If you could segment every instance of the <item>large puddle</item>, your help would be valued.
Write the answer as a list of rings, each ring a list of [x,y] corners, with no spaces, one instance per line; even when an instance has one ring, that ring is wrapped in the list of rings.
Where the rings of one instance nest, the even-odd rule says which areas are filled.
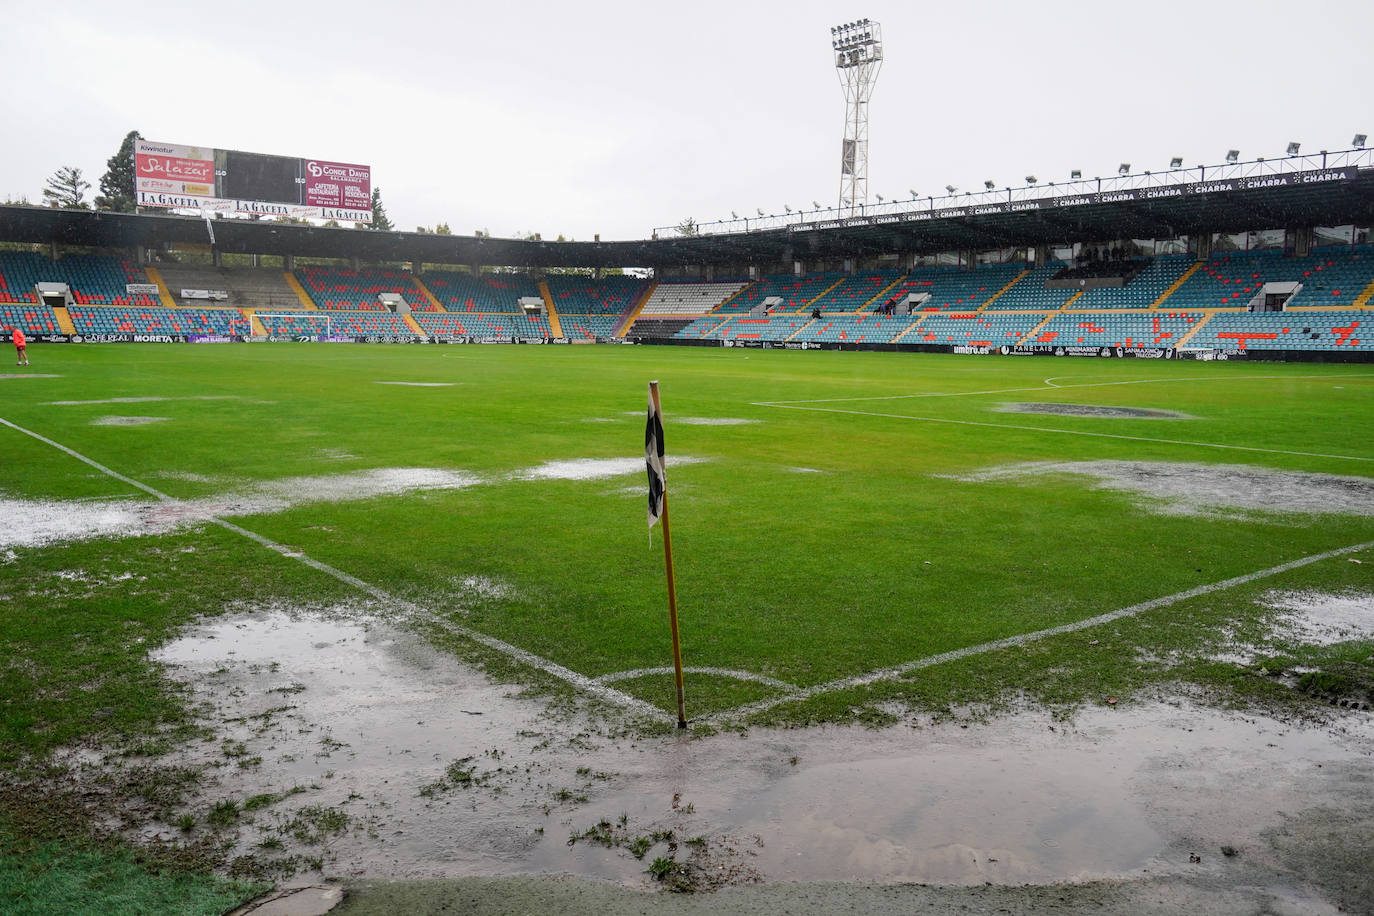
[[[1072,725],[1030,713],[972,726],[912,722],[882,730],[842,727],[628,740],[603,739],[576,714],[552,717],[544,708],[359,608],[265,608],[202,626],[156,653],[210,705],[222,740],[187,752],[194,760],[220,763],[209,800],[312,787],[261,812],[242,833],[241,848],[248,851],[296,806],[325,804],[349,812],[353,829],[329,842],[325,871],[333,876],[418,877],[559,873],[647,887],[646,863],[666,851],[662,844],[641,862],[625,851],[567,840],[605,819],[633,835],[672,829],[679,842],[704,836],[722,867],[769,881],[838,880],[955,884],[1040,883],[1218,868],[1221,846],[1262,856],[1266,831],[1283,824],[1289,812],[1342,804],[1374,774],[1374,715],[1350,713],[1336,732],[1168,704],[1084,710]]]

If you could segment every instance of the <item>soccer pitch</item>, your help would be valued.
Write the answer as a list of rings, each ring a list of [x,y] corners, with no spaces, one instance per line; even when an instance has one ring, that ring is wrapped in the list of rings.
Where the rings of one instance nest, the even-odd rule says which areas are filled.
[[[365,601],[498,676],[595,697],[643,722],[675,719],[661,536],[646,534],[642,443],[646,381],[661,382],[688,714],[694,725],[884,720],[899,705],[932,709],[1024,699],[1058,706],[1178,680],[1259,696],[1276,687],[1214,657],[1235,642],[1294,653],[1301,647],[1273,643],[1265,595],[1277,589],[1370,595],[1374,579],[1374,367],[635,347],[248,345],[39,347],[30,378],[2,378],[0,580],[11,602],[3,627],[6,688],[5,738],[40,754],[92,729],[155,730],[177,707],[141,654],[190,620],[246,605]],[[61,570],[101,570],[104,588],[56,590],[23,587]],[[86,715],[112,705],[121,711],[100,725]],[[94,682],[85,694],[51,687]]]

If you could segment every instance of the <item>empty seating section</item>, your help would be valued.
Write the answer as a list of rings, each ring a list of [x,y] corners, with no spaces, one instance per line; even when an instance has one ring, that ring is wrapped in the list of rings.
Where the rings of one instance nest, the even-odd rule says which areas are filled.
[[[1026,343],[1071,346],[1146,347],[1177,347],[1179,343],[1206,316],[1196,313],[1158,311],[1151,313],[1100,313],[1086,314],[1072,313],[1056,315]]]
[[[906,330],[917,320],[917,316],[891,316],[871,314],[852,315],[823,315],[791,339],[798,341],[865,343],[889,343]]]
[[[1188,342],[1186,349],[1297,350],[1320,351],[1374,351],[1374,311],[1315,311],[1251,313],[1218,313]]]
[[[564,314],[619,316],[632,306],[643,293],[648,281],[632,276],[610,276],[597,280],[585,277],[554,275],[546,279],[555,308],[560,316]]]
[[[696,319],[673,335],[675,338],[690,339],[719,339],[717,332],[721,330],[732,321],[732,316],[718,313]]]
[[[54,314],[49,306],[30,304],[14,304],[10,305],[0,305],[0,329],[18,328],[28,334],[37,334],[60,333]]]
[[[400,316],[390,312],[328,310],[327,316],[316,312],[307,312],[284,313],[258,317],[270,335],[293,335],[297,334],[322,335],[328,333],[338,336],[374,336],[378,335],[414,337],[414,333]]]
[[[1064,262],[1052,261],[1033,269],[987,307],[989,311],[998,310],[1028,310],[1051,311],[1064,307],[1078,290],[1061,288],[1049,289],[1044,286],[1045,281],[1052,277],[1064,267]]]
[[[818,274],[803,278],[788,275],[768,276],[762,278],[720,309],[719,313],[739,314],[748,312],[769,298],[777,297],[783,299],[783,303],[779,308],[784,311],[795,312],[806,310],[810,302],[843,277],[838,274]]]
[[[1265,282],[1298,282],[1303,288],[1287,302],[1288,307],[1319,306],[1349,308],[1374,277],[1374,253],[1368,245],[1354,247],[1318,248],[1305,258],[1286,257],[1278,250],[1227,253],[1214,256],[1165,302],[1168,308],[1244,308],[1261,293]]]
[[[1157,257],[1137,275],[1121,287],[1109,287],[1087,290],[1071,307],[1077,310],[1148,309],[1196,262],[1190,255],[1163,255]],[[1171,298],[1162,306],[1169,310],[1176,307]]]
[[[249,333],[249,323],[237,309],[199,309],[181,308],[171,309],[159,307],[134,308],[73,306],[68,312],[78,334],[145,334],[178,335]]]
[[[563,336],[569,338],[591,338],[611,336],[619,319],[619,315],[569,314],[564,314],[560,312],[559,317]]]
[[[110,256],[92,255],[69,255],[54,261],[43,255],[29,252],[0,252],[0,301],[39,303],[34,288],[38,282],[66,283],[69,287],[74,301],[79,304],[130,306],[160,306],[159,298],[145,294],[129,295],[125,287],[129,283],[148,283],[145,272],[133,262]]]
[[[664,315],[676,315],[689,316],[706,314],[736,294],[749,284],[742,282],[688,282],[666,281],[660,283],[649,298],[640,314],[645,317]]]
[[[823,313],[838,312],[856,312],[876,296],[899,280],[904,275],[899,271],[868,271],[846,278],[812,303],[812,308],[819,308]],[[883,299],[874,305],[882,305],[887,299]]]
[[[1334,307],[1349,308],[1369,284],[1374,281],[1374,245],[1361,245],[1352,247],[1314,248],[1310,258],[1305,260],[1299,280],[1304,287],[1286,303],[1286,307]]]
[[[473,336],[473,332],[468,329],[467,325],[473,322],[471,317],[432,313],[430,314],[418,314],[413,317],[423,330],[431,336],[442,337],[464,337]]]
[[[976,310],[1023,271],[1023,264],[990,264],[970,271],[960,267],[928,267],[915,269],[888,294],[901,301],[909,293],[930,295],[930,299],[919,310],[963,312]]]
[[[378,293],[392,293],[402,296],[413,311],[434,311],[434,305],[420,292],[409,272],[390,269],[369,269],[357,270],[312,266],[296,269],[295,275],[317,307],[326,309],[390,311],[378,299]]]
[[[521,311],[518,299],[527,297],[540,298],[540,293],[536,282],[523,275],[511,273],[485,273],[476,278],[467,272],[447,271],[429,271],[422,275],[423,282],[448,311],[477,313],[486,312],[516,314]]]
[[[901,338],[901,343],[994,346],[1013,345],[1045,318],[1044,314],[1000,314],[991,311],[982,313],[930,313],[912,330]]]

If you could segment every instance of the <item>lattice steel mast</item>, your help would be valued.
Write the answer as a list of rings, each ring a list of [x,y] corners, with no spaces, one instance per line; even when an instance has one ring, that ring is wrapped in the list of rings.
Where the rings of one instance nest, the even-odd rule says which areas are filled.
[[[866,204],[868,196],[868,106],[883,58],[880,23],[864,19],[831,28],[837,72],[846,98],[846,119],[842,149],[839,209],[847,215],[857,215]]]

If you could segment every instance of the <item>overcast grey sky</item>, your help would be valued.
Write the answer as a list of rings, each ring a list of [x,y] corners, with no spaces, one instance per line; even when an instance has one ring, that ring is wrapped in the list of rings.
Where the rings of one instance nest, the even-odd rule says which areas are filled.
[[[836,202],[844,103],[830,53],[830,25],[865,17],[882,23],[887,56],[871,105],[870,191],[890,198],[944,188],[1020,183],[1026,174],[1057,181],[1078,167],[1088,176],[1114,174],[1119,162],[1160,170],[1177,154],[1189,164],[1220,162],[1229,147],[1249,158],[1280,156],[1291,139],[1305,151],[1345,149],[1356,132],[1374,133],[1374,1],[1310,0],[1304,3],[1159,0],[1136,4],[1096,2],[718,2],[355,2],[112,3],[81,0],[45,4],[8,0],[0,118],[8,136],[0,150],[0,196],[39,201],[45,178],[61,165],[80,166],[93,188],[128,129],[158,141],[369,164],[393,223],[403,230],[447,221],[454,232],[638,239],[689,216],[703,222],[740,213]]]

